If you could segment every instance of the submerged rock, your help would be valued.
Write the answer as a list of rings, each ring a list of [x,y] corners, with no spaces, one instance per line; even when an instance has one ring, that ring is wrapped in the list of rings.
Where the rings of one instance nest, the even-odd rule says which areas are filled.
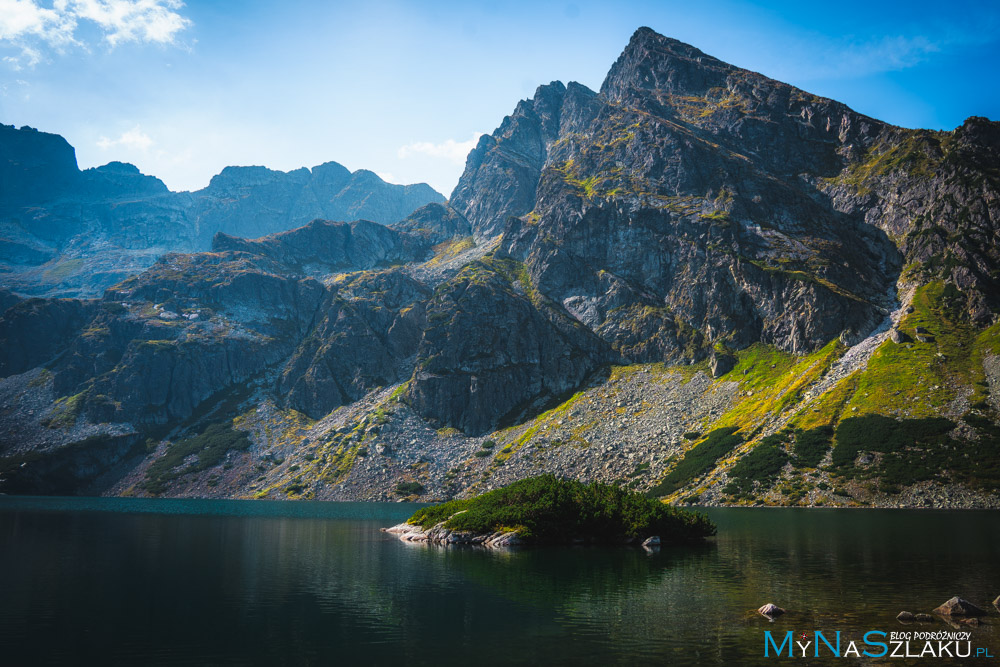
[[[915,615],[908,611],[902,611],[897,615],[896,619],[900,621],[907,622],[911,622],[915,620]]]

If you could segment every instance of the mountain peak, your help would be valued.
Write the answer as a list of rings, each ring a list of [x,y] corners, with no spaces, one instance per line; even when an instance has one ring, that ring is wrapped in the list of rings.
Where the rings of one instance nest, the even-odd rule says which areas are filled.
[[[601,88],[601,93],[612,100],[619,101],[628,96],[628,91],[636,88],[662,90],[670,93],[700,91],[719,83],[725,76],[736,68],[706,54],[694,47],[678,40],[664,36],[647,27],[641,27],[636,31],[608,74]]]

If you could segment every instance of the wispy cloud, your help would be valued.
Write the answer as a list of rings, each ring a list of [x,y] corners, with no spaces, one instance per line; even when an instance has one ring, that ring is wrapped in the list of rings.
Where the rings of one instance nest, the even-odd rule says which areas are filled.
[[[110,139],[103,136],[96,142],[97,146],[103,150],[107,150],[114,147],[119,147],[146,152],[155,142],[149,135],[142,131],[138,125],[133,128],[123,133],[116,139]]]
[[[418,142],[403,146],[398,149],[398,158],[404,159],[416,154],[421,154],[436,158],[444,159],[459,165],[464,165],[467,155],[475,146],[482,133],[474,133],[471,139],[461,142],[450,139],[440,143]]]
[[[958,50],[983,44],[996,40],[996,30],[1000,28],[1000,20],[991,15],[981,18],[979,26],[943,23],[935,26],[926,26],[919,32],[893,34],[861,38],[833,38],[818,34],[796,39],[769,50],[769,62],[767,69],[771,75],[783,80],[855,78],[909,69]],[[794,52],[796,57],[788,58],[789,51]]]
[[[191,21],[177,12],[185,6],[178,0],[57,0],[56,6],[63,6],[78,18],[96,23],[104,32],[104,38],[112,47],[124,42],[138,42],[168,44],[174,43],[176,35],[191,25]]]
[[[948,39],[920,35],[912,36],[885,36],[876,40],[834,45],[826,49],[821,63],[817,63],[816,74],[821,77],[859,76],[906,69],[916,66],[951,45]]]
[[[19,50],[19,55],[3,57],[4,62],[16,70],[37,65],[45,59],[45,50],[61,53],[71,46],[88,48],[77,36],[77,30],[82,23],[89,23],[97,26],[103,34],[103,41],[111,48],[127,42],[166,44],[175,44],[179,34],[191,25],[191,21],[179,12],[185,5],[178,0],[55,0],[50,8],[43,6],[36,0],[0,0],[0,46],[11,46]]]

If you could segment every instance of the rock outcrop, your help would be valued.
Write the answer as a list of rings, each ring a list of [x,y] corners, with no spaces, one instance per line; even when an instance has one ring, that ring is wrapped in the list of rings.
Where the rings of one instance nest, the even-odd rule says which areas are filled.
[[[618,358],[604,342],[557,307],[537,294],[517,262],[493,260],[470,264],[459,275],[438,287],[427,308],[427,323],[417,354],[416,366],[407,394],[407,400],[424,418],[474,434],[482,433],[526,413],[529,409],[580,385],[593,370]]]
[[[322,310],[322,318],[285,365],[279,383],[279,392],[286,396],[287,405],[318,419],[339,406],[359,399],[374,388],[398,382],[409,376],[413,369],[407,364],[416,352],[426,323],[425,306],[431,291],[398,270],[352,275],[335,284]]]
[[[472,232],[471,226],[467,220],[450,206],[445,204],[431,203],[416,210],[405,219],[391,225],[393,228],[427,240],[431,244],[439,243],[457,237],[469,236]]]
[[[985,611],[968,601],[957,596],[952,598],[933,610],[934,613],[946,616],[954,616],[977,617],[986,615]]]
[[[97,302],[72,299],[29,299],[17,303],[6,310],[0,318],[0,377],[18,374],[50,361],[76,337],[97,311]]]
[[[347,271],[365,270],[417,261],[423,258],[429,249],[429,244],[421,238],[402,233],[379,224],[363,220],[350,223],[340,223],[317,219],[302,227],[254,240],[240,238],[221,233],[216,234],[212,243],[212,252],[239,251],[262,256],[309,275],[320,276]]]
[[[522,541],[516,531],[500,531],[493,533],[478,534],[465,531],[455,531],[445,528],[443,522],[425,530],[419,526],[404,523],[381,530],[384,532],[397,535],[401,541],[445,545],[459,545],[480,546],[488,548],[507,548],[521,545]]]

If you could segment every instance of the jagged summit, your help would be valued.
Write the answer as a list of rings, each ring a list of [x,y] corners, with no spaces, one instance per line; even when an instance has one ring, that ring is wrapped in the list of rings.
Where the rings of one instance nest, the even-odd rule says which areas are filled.
[[[647,27],[642,27],[637,30],[610,70],[599,91],[611,100],[620,100],[632,88],[644,88],[673,93],[678,92],[695,92],[707,89],[708,73],[724,74],[737,68],[705,54],[693,46],[662,35]]]

